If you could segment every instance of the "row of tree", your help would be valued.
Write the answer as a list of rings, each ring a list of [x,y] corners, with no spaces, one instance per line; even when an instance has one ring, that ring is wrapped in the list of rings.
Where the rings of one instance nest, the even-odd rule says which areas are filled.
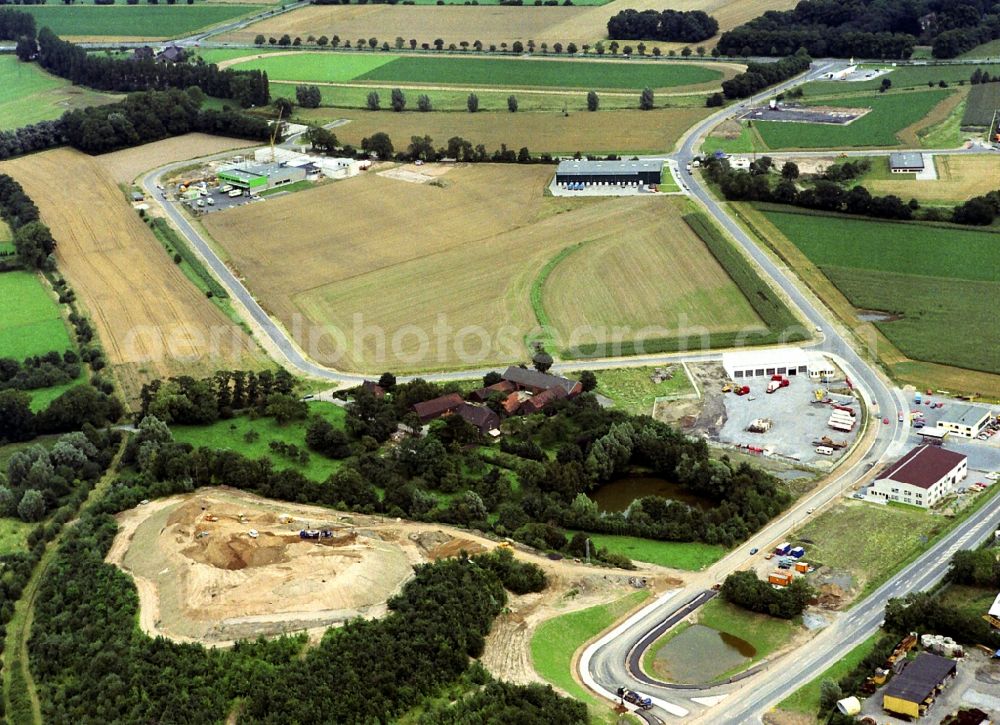
[[[87,153],[100,153],[197,131],[206,133],[265,141],[269,139],[271,130],[266,119],[231,110],[201,110],[200,105],[200,94],[173,89],[166,91],[151,91],[131,94],[119,103],[69,111],[59,120],[59,127],[66,142]]]
[[[787,55],[803,47],[814,57],[855,57],[893,59],[909,58],[916,43],[931,44],[934,58],[951,58],[979,44],[1000,36],[1000,14],[989,0],[968,0],[961,2],[946,0],[813,0],[798,3],[792,10],[770,11],[721,35],[719,50],[726,55]]]
[[[718,23],[716,19],[701,10],[688,11],[664,10],[660,12],[652,10],[637,11],[633,9],[625,9],[610,18],[607,24],[609,38],[635,40],[656,40],[672,42],[699,42],[712,37],[718,32]]]
[[[705,161],[704,166],[707,177],[718,185],[728,200],[740,200],[763,201],[800,206],[808,208],[894,219],[911,219],[916,206],[905,204],[896,196],[873,197],[861,184],[848,190],[839,184],[827,179],[825,173],[816,177],[810,186],[801,188],[794,182],[798,175],[798,167],[791,161],[782,166],[780,180],[777,184],[773,184],[773,161],[769,156],[763,156],[751,163],[749,170],[732,169],[726,160],[711,158]],[[842,173],[839,166],[834,166],[830,176],[840,177]]]
[[[42,28],[37,38],[39,64],[47,70],[76,84],[111,92],[131,92],[189,88],[195,85],[210,96],[233,99],[243,107],[266,105],[269,101],[269,86],[266,72],[255,70],[219,70],[215,64],[195,63],[159,63],[151,59],[119,59],[89,53],[83,48],[61,39],[48,28]]]
[[[725,98],[731,99],[746,98],[768,87],[789,79],[808,70],[812,60],[803,50],[773,63],[749,63],[745,71],[722,83],[722,90]]]
[[[8,8],[0,8],[0,39],[7,40],[17,40],[22,37],[27,37],[34,38],[36,34],[36,26],[34,18],[31,14]]]
[[[69,383],[78,378],[81,372],[80,357],[72,349],[63,352],[51,351],[41,356],[30,356],[21,361],[10,358],[0,358],[0,389],[34,390]]]
[[[163,380],[155,380],[142,386],[139,397],[140,410],[137,416],[140,420],[149,414],[168,424],[203,424],[233,417],[235,412],[250,409],[257,409],[262,413],[268,399],[275,395],[291,396],[295,384],[294,379],[286,369],[279,368],[273,371],[219,370],[213,377],[200,379],[184,376]]]
[[[41,412],[35,413],[31,406],[31,397],[23,391],[10,389],[0,391],[0,444],[31,440],[37,435],[76,431],[88,424],[99,427],[113,423],[121,418],[124,410],[120,400],[88,384],[82,384],[71,388],[54,399]]]

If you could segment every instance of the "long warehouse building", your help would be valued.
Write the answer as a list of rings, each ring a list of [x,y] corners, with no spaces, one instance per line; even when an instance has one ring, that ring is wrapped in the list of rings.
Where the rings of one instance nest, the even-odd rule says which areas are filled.
[[[569,183],[581,182],[588,185],[601,184],[605,185],[634,184],[648,185],[660,183],[663,166],[663,162],[650,160],[612,161],[566,160],[559,162],[556,173],[556,184],[563,185]]]

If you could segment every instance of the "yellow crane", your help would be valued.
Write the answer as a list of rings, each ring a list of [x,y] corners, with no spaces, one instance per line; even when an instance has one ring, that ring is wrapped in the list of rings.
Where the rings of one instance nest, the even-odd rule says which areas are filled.
[[[281,127],[281,122],[284,108],[280,108],[278,117],[274,123],[270,138],[271,160],[272,164],[276,162],[275,142]]]

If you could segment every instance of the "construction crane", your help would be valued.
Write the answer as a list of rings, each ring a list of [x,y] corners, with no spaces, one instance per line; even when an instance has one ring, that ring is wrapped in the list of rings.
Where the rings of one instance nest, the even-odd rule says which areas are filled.
[[[275,163],[276,159],[275,144],[276,138],[280,130],[283,112],[283,107],[279,109],[279,115],[273,125],[273,129],[270,136],[271,163]]]

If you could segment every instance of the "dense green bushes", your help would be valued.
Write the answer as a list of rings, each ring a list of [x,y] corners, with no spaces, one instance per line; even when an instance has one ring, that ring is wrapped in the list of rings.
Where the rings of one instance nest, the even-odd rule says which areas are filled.
[[[728,575],[721,588],[721,596],[728,601],[751,611],[786,619],[791,619],[801,614],[808,602],[815,594],[811,586],[801,577],[795,578],[789,586],[777,590],[767,582],[760,580],[754,571],[741,571]]]

